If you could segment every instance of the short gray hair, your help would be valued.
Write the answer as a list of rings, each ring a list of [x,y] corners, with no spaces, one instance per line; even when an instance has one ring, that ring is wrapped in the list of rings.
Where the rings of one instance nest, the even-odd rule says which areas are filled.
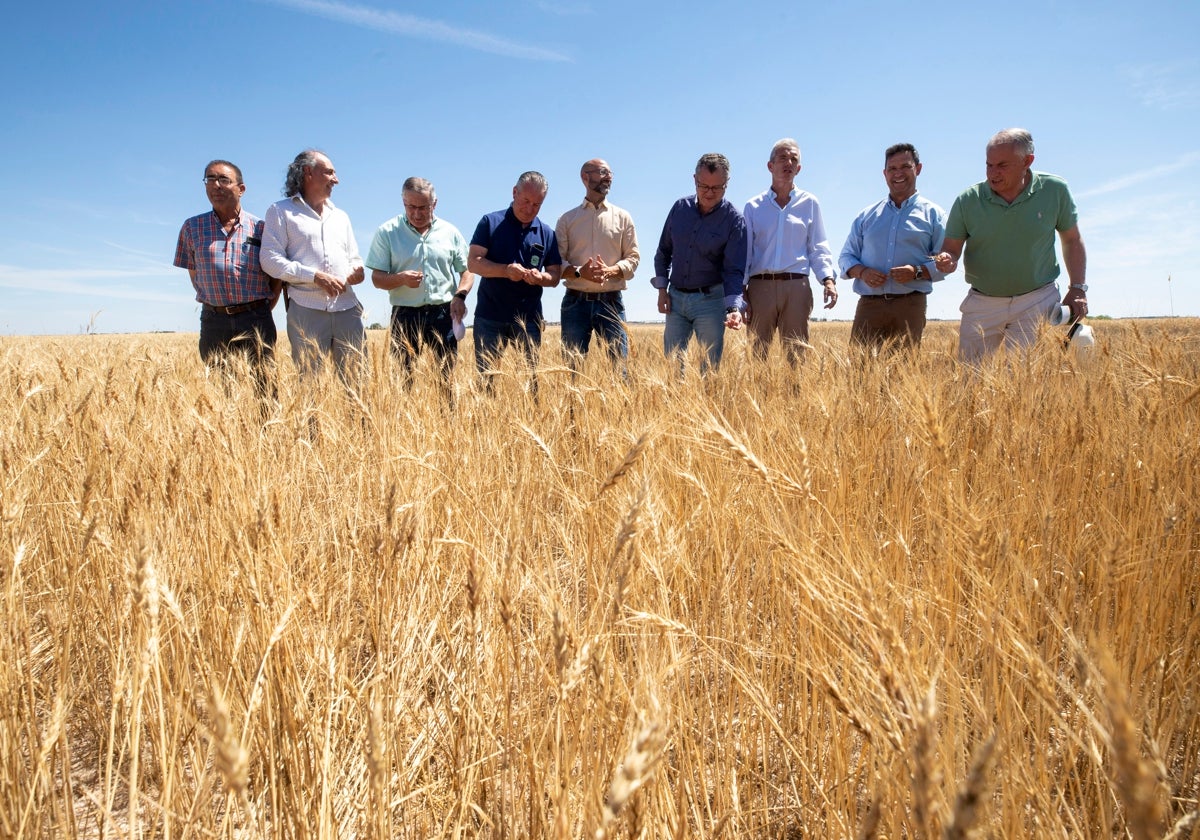
[[[514,188],[518,191],[522,191],[527,187],[534,187],[543,193],[548,192],[548,184],[546,178],[540,172],[534,171],[526,171],[520,175]]]
[[[797,141],[791,138],[782,138],[773,145],[769,159],[769,161],[773,161],[781,150],[787,149],[795,151],[799,159],[802,156]]]
[[[1034,155],[1034,142],[1030,132],[1022,128],[1009,128],[996,133],[988,142],[987,149],[1011,144],[1019,155],[1024,156]]]
[[[402,189],[402,193],[412,192],[428,196],[431,202],[436,202],[436,192],[433,185],[429,180],[414,176],[406,179],[403,184]]]
[[[240,185],[244,183],[242,171],[237,165],[227,160],[221,159],[215,159],[206,164],[204,171],[207,176],[208,170],[214,166],[227,166],[235,172],[238,184]]]
[[[288,168],[286,175],[283,193],[287,198],[301,194],[303,186],[305,170],[310,169],[318,164],[318,155],[328,157],[318,149],[307,149],[296,156]]]
[[[722,154],[718,153],[708,153],[701,156],[697,162],[695,170],[697,174],[703,169],[710,173],[714,173],[719,169],[724,171],[727,176],[731,173],[731,168],[728,158]]]

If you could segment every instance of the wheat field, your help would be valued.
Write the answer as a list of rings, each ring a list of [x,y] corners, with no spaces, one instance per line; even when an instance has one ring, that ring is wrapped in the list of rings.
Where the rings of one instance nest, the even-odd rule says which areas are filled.
[[[731,335],[720,372],[705,379],[662,360],[660,327],[637,327],[626,379],[594,352],[576,374],[561,362],[556,330],[548,332],[533,396],[520,361],[509,357],[483,394],[468,350],[453,375],[453,404],[428,363],[402,388],[379,333],[372,333],[362,387],[347,392],[333,377],[301,384],[281,338],[277,402],[262,405],[246,381],[203,370],[191,335],[1,338],[0,441],[0,836],[27,838],[653,838],[1200,837],[1200,574],[1200,321],[1178,319],[1096,324],[1098,345],[1086,360],[1062,352],[1051,333],[1031,352],[968,370],[954,360],[956,324],[931,324],[918,355],[867,359],[847,351],[848,324],[816,324],[804,363],[793,371],[776,348],[765,365],[750,357],[744,335]]]

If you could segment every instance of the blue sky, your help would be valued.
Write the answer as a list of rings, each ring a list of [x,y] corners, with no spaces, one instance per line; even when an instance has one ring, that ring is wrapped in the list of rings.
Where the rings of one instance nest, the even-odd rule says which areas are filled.
[[[182,219],[208,209],[200,179],[207,160],[226,157],[242,166],[249,187],[243,205],[259,216],[280,194],[286,164],[304,147],[320,147],[332,157],[341,179],[333,200],[350,215],[364,256],[376,226],[400,212],[400,185],[409,174],[431,178],[439,193],[439,214],[469,235],[482,214],[507,206],[518,173],[537,168],[551,183],[541,217],[550,223],[582,198],[578,167],[588,157],[605,157],[616,173],[610,199],[630,210],[638,227],[644,261],[625,299],[631,320],[655,320],[652,256],[666,212],[675,199],[691,191],[691,169],[702,152],[722,151],[734,166],[728,197],[738,205],[770,184],[765,162],[774,140],[792,135],[804,152],[799,185],[819,196],[836,254],[857,211],[883,196],[882,149],[896,141],[914,142],[925,165],[919,189],[947,209],[959,191],[983,178],[985,141],[996,129],[1023,125],[1038,143],[1035,168],[1065,176],[1076,195],[1089,261],[1091,312],[1116,316],[1200,315],[1200,60],[1195,49],[1200,3],[1182,2],[833,3],[510,0],[410,5],[370,0],[262,0],[193,2],[59,3],[48,0],[7,10],[0,60],[6,82],[1,100],[5,187],[0,213],[0,334],[198,330],[198,306],[185,272],[170,265]],[[953,319],[965,290],[961,271],[934,289],[929,316]],[[367,282],[361,289],[369,321],[387,321],[387,298]],[[833,318],[852,318],[856,299],[845,281]],[[561,290],[545,296],[547,319],[557,320]]]

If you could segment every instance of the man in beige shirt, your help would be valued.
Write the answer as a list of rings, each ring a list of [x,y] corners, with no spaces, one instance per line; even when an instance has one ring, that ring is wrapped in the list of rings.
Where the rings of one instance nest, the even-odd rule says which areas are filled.
[[[597,334],[605,344],[609,357],[615,361],[628,356],[628,338],[625,326],[625,311],[621,293],[633,277],[640,260],[635,228],[630,213],[606,201],[612,182],[612,171],[604,160],[592,159],[581,167],[581,178],[586,190],[583,203],[560,216],[555,231],[564,266],[562,275],[566,288],[561,311],[562,342],[564,350],[572,364],[588,351],[592,334]]]

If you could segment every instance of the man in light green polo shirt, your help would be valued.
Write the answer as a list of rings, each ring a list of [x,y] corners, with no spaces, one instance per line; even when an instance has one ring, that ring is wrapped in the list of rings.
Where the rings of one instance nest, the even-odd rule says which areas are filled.
[[[1056,280],[1061,272],[1055,253],[1055,231],[1060,238],[1070,285],[1061,302],[1077,320],[1087,315],[1086,252],[1078,229],[1076,208],[1066,182],[1057,176],[1031,171],[1035,147],[1028,131],[1016,128],[998,132],[987,144],[987,179],[967,189],[956,199],[948,217],[943,248],[935,264],[946,275],[956,270],[965,246],[965,275],[971,288],[961,307],[959,358],[975,363],[1004,345],[1010,348],[1027,346],[1036,338],[1039,324],[1060,304]]]
[[[473,287],[474,275],[467,270],[468,246],[460,231],[451,224],[434,216],[437,200],[434,186],[424,178],[410,177],[403,183],[402,196],[405,212],[380,226],[374,236],[366,262],[374,286],[388,291],[391,304],[390,344],[392,355],[400,362],[407,382],[416,357],[423,347],[430,347],[439,359],[444,376],[448,376],[457,354],[457,340],[454,333],[454,318],[461,322],[466,313],[465,298]]]

